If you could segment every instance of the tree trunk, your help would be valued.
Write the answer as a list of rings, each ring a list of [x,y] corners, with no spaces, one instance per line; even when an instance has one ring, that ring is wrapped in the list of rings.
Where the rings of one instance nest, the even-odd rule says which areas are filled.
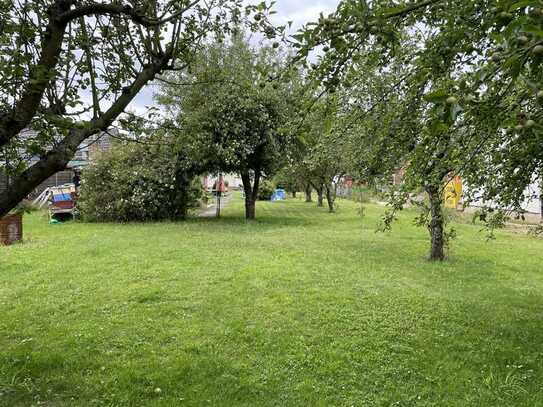
[[[255,169],[255,175],[254,184],[251,184],[251,179],[248,171],[243,171],[241,174],[245,196],[245,216],[247,220],[254,220],[256,216],[256,201],[258,196],[258,192],[260,179],[260,171]]]
[[[256,216],[256,202],[251,199],[246,197],[245,204],[245,216],[247,220],[254,220]]]
[[[333,213],[335,210],[335,205],[334,207],[335,199],[335,195],[332,184],[328,184],[325,188],[327,203],[328,203],[329,213]]]
[[[305,202],[310,203],[308,202],[312,202],[312,187],[309,185],[308,184],[305,188]]]
[[[318,199],[317,202],[317,206],[319,207],[323,207],[323,199],[324,201],[323,192],[323,187],[321,186],[315,190],[317,190]]]
[[[10,210],[14,208],[44,181],[56,173],[65,169],[67,164],[73,156],[80,143],[84,141],[91,134],[89,130],[72,130],[66,138],[62,141],[56,147],[37,162],[18,176],[13,178],[12,181],[6,190],[0,197],[0,218],[6,215]]]
[[[446,258],[444,253],[445,247],[444,222],[442,203],[442,199],[440,193],[440,187],[426,187],[426,192],[428,193],[430,205],[430,220],[428,227],[431,239],[431,246],[429,259],[432,261],[442,261]]]
[[[293,190],[292,193],[292,198],[295,199],[296,197],[297,191]]]
[[[183,170],[176,171],[176,177],[178,184],[175,191],[174,206],[172,213],[172,220],[186,220],[188,216],[189,194],[192,178],[188,172]]]

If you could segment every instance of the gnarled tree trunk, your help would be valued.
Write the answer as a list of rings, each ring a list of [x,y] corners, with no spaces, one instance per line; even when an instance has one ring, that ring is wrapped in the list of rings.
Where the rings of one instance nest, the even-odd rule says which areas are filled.
[[[332,214],[335,210],[335,192],[332,184],[327,184],[325,187],[326,197],[328,205],[329,211]]]
[[[259,170],[255,170],[254,175],[254,183],[251,183],[251,178],[248,170],[246,170],[241,172],[241,176],[245,195],[245,215],[246,219],[251,220],[255,219],[256,215],[256,202],[258,195],[259,184],[261,175]]]
[[[316,188],[317,194],[317,206],[319,207],[323,207],[323,202],[324,198],[323,193],[324,193],[323,188],[322,186],[318,186],[320,187]]]
[[[434,186],[426,187],[426,191],[429,197],[430,209],[430,220],[428,226],[431,239],[431,246],[429,259],[433,261],[443,261],[445,258],[445,239],[444,220],[442,203],[442,199],[439,187]]]
[[[305,202],[312,202],[312,189],[311,185],[307,185],[305,188]]]

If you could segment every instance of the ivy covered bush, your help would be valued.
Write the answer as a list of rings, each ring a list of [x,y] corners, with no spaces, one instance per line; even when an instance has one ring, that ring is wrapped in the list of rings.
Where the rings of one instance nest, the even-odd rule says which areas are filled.
[[[266,201],[270,200],[275,190],[275,185],[272,181],[268,180],[264,180],[260,185],[258,193],[258,200]]]
[[[167,146],[144,146],[135,144],[116,145],[109,151],[102,153],[95,162],[83,171],[79,200],[79,207],[83,219],[88,221],[107,222],[174,220],[186,218],[189,208],[197,206],[202,193],[200,180],[194,176],[190,163],[181,156],[174,153]]]

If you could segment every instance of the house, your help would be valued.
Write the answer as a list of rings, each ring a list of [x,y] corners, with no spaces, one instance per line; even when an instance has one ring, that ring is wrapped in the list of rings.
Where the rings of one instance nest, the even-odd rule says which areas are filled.
[[[112,138],[117,133],[116,129],[108,132],[101,132],[85,141],[79,148],[74,157],[68,164],[66,169],[55,174],[40,185],[31,195],[38,195],[47,188],[55,186],[59,186],[72,183],[76,170],[80,170],[85,167],[95,159],[99,152],[108,150],[111,148]]]
[[[80,146],[73,159],[68,164],[66,169],[55,174],[49,178],[33,191],[30,197],[36,197],[47,188],[55,186],[59,186],[73,182],[74,174],[74,170],[82,169],[95,159],[100,151],[110,150],[112,139],[118,132],[117,130],[112,130],[108,132],[102,132],[88,139]],[[4,192],[9,184],[9,178],[2,170],[2,166],[0,163],[0,193]],[[37,133],[32,130],[25,130],[21,133],[21,137],[29,139],[35,137]],[[40,159],[37,157],[31,157],[28,161],[29,165],[36,163]]]
[[[520,207],[528,214],[539,215],[543,217],[543,191],[541,187],[541,182],[533,182],[524,192],[524,199]],[[481,207],[485,205],[493,206],[493,202],[485,202],[480,199],[470,202],[470,206],[476,208]]]

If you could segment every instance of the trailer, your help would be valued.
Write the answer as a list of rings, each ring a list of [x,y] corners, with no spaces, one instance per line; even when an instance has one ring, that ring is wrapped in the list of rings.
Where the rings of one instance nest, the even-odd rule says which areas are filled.
[[[47,203],[48,207],[50,221],[57,220],[61,220],[67,217],[75,218],[77,213],[77,198],[75,184],[65,184],[63,185],[46,188],[33,202],[34,207],[43,208]]]

